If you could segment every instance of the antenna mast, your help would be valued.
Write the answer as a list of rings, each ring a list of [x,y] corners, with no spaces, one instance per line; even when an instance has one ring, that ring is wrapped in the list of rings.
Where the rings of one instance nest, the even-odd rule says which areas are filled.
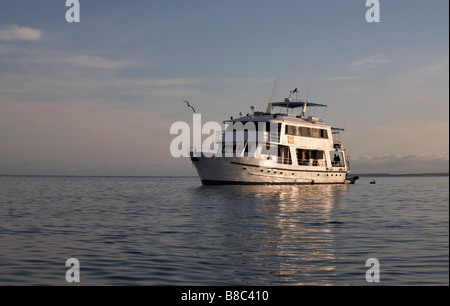
[[[277,81],[276,79],[272,90],[272,92],[269,100],[269,104],[270,103],[274,102],[274,98],[276,101],[276,91],[277,85]]]

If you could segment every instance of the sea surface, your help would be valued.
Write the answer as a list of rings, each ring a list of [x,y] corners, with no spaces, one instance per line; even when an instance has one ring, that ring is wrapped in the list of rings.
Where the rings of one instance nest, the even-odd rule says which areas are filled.
[[[66,280],[66,261],[70,258],[79,259],[80,285],[160,285],[189,286],[256,285],[449,285],[449,177],[376,177],[377,184],[369,184],[373,178],[363,177],[354,185],[258,186],[201,186],[200,179],[193,177],[97,177],[1,176],[0,181],[0,285],[70,285]],[[367,283],[366,275],[373,266],[365,266],[370,257],[379,261],[379,283]]]

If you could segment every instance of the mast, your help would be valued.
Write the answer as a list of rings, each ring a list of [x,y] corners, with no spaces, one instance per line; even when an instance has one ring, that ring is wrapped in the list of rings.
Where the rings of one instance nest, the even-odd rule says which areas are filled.
[[[306,113],[307,103],[308,102],[304,101],[303,109],[301,114],[301,118],[304,118]]]

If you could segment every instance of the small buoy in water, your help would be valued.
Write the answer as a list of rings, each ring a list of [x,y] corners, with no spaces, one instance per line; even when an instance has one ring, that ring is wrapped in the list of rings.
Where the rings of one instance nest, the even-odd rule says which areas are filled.
[[[371,183],[370,181],[370,184],[376,184],[376,181],[374,179]]]

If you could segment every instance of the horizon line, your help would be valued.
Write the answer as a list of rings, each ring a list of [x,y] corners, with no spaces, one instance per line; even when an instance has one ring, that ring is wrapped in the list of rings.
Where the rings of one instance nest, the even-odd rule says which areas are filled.
[[[192,175],[83,175],[61,174],[0,174],[0,177],[119,177],[128,178],[126,177],[135,178],[198,178],[198,176]],[[400,176],[450,176],[450,172],[432,172],[428,173],[426,172],[424,173],[398,173],[361,173],[351,174],[351,176],[361,176],[365,177],[372,176],[387,176],[385,177],[393,176],[391,177]]]

